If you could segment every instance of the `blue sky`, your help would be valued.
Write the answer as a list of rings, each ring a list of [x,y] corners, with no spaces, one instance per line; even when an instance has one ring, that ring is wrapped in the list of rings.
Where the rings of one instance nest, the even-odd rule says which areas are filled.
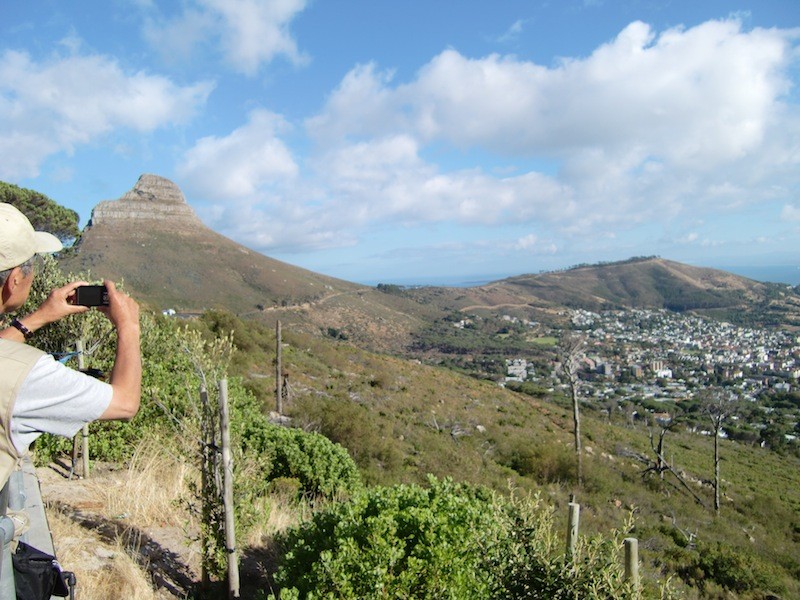
[[[800,267],[800,8],[798,0],[546,0],[450,0],[393,2],[370,0],[107,0],[5,2],[0,8],[0,179],[40,191],[78,212],[84,225],[98,202],[121,197],[146,172],[173,180],[207,226],[261,253],[322,273],[364,283],[478,280],[646,255],[716,267]]]

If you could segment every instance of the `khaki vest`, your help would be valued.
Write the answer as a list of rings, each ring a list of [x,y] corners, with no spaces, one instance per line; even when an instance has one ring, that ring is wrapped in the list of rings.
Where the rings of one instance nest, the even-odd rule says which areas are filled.
[[[25,344],[14,342],[0,338],[0,487],[4,486],[8,478],[15,468],[21,456],[17,451],[12,441],[11,434],[11,418],[17,394],[22,383],[34,365],[45,353]]]

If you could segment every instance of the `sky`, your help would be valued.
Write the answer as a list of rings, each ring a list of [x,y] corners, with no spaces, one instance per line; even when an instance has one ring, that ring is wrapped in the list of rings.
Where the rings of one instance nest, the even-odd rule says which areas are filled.
[[[38,191],[78,212],[84,227],[98,202],[120,198],[146,172],[175,181],[201,220],[217,232],[266,255],[317,272],[361,283],[442,283],[469,282],[651,255],[700,266],[782,272],[800,282],[800,8],[799,0],[269,0],[26,0],[0,0],[0,180]]]

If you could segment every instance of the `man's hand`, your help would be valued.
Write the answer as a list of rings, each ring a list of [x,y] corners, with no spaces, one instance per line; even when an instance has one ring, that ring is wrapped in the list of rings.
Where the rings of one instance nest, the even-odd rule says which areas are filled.
[[[40,307],[25,319],[33,319],[37,318],[42,321],[40,327],[57,321],[67,316],[84,312],[89,309],[87,307],[74,304],[75,291],[78,287],[89,285],[86,281],[76,281],[68,284],[62,287],[54,289]]]
[[[116,289],[115,282],[108,280],[104,280],[104,284],[107,290],[109,303],[108,306],[102,306],[97,308],[108,317],[118,332],[125,329],[132,328],[138,333],[139,327],[139,307],[138,303],[126,294]]]
[[[82,313],[88,310],[88,307],[72,304],[76,288],[88,284],[83,281],[76,281],[51,291],[48,297],[38,308],[28,315],[18,319],[29,331],[33,332],[49,324],[57,321],[69,315]],[[10,327],[0,332],[0,337],[22,341],[25,339],[19,331]]]

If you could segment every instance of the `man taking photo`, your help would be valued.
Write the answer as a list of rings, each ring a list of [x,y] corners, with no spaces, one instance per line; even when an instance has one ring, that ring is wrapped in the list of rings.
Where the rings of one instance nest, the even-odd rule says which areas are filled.
[[[97,307],[109,319],[117,333],[117,345],[114,365],[107,383],[65,366],[49,355],[24,343],[36,330],[70,315],[88,311],[88,307],[74,304],[75,290],[87,282],[73,282],[52,291],[42,305],[30,314],[14,318],[9,327],[0,331],[0,488],[4,485],[20,459],[33,441],[44,432],[72,437],[87,423],[96,420],[130,420],[139,411],[142,369],[140,347],[139,306],[132,298],[117,290],[114,282],[106,280],[108,306]],[[35,231],[27,218],[12,205],[0,202],[0,313],[15,313],[28,299],[35,274],[35,258],[37,254],[57,252],[62,248],[61,242],[49,233]]]

